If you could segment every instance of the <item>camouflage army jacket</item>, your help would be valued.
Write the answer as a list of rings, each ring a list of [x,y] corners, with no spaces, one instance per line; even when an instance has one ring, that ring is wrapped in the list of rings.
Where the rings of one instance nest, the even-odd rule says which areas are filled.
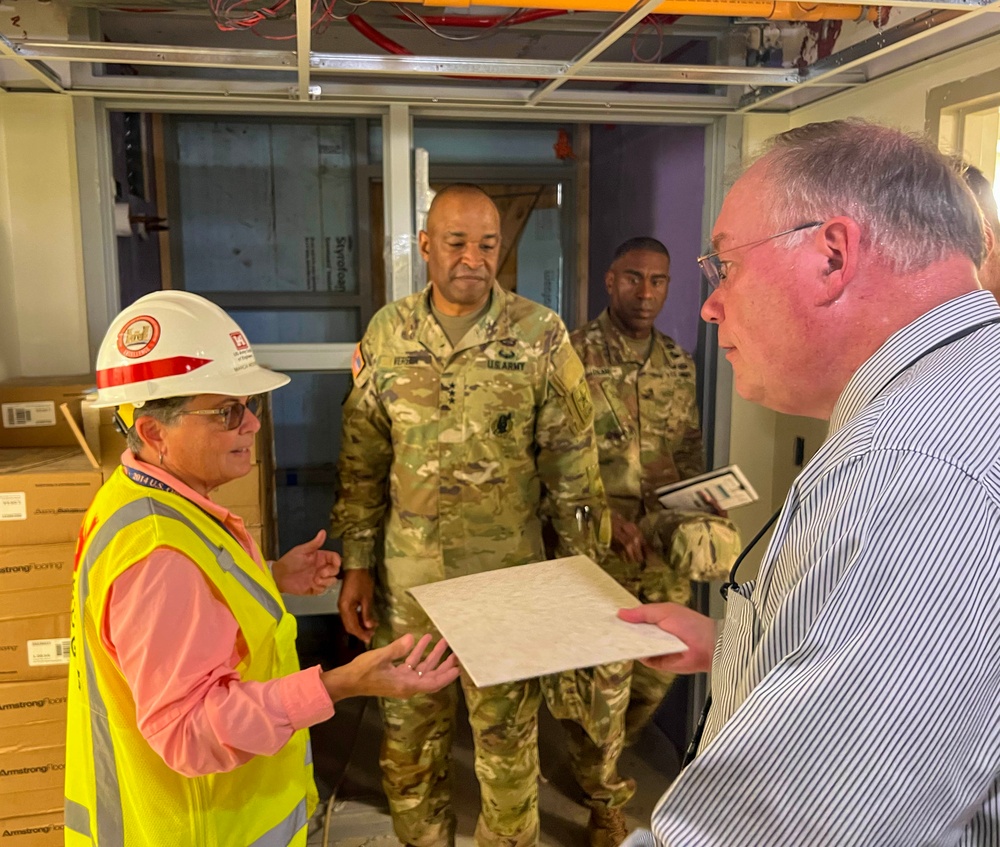
[[[602,475],[610,507],[634,522],[656,506],[655,488],[704,472],[704,463],[696,395],[696,376],[693,361],[674,341],[654,328],[652,348],[648,360],[642,363],[612,322],[606,309],[598,318],[572,333],[571,342],[583,362],[594,405],[595,425]]]
[[[390,593],[431,581],[544,559],[540,519],[549,519],[560,537],[560,555],[598,555],[592,530],[578,521],[578,508],[588,507],[595,521],[606,510],[592,425],[593,411],[581,364],[560,318],[552,311],[494,285],[490,308],[454,349],[429,310],[429,288],[386,306],[374,316],[355,355],[354,384],[343,410],[343,436],[339,462],[340,492],[333,511],[333,532],[343,536],[345,568],[371,568],[375,541],[383,527],[385,572]]]

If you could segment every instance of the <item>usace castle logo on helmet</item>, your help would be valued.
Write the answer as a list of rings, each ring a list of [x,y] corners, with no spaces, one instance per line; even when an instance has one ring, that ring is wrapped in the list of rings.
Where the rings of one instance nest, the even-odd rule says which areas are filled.
[[[237,350],[241,352],[245,350],[249,349],[249,344],[243,333],[239,331],[231,332],[229,334]]]
[[[122,355],[131,359],[141,358],[149,353],[156,345],[160,337],[160,325],[152,316],[140,316],[130,320],[122,327],[117,336],[117,348]]]

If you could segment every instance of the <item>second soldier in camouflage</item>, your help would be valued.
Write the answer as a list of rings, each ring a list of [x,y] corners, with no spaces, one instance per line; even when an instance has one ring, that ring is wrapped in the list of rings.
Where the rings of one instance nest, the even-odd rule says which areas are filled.
[[[595,408],[595,426],[603,480],[614,525],[612,550],[603,563],[607,571],[643,602],[671,601],[686,605],[691,597],[690,580],[707,581],[725,576],[740,551],[740,538],[731,520],[708,512],[681,512],[662,509],[654,493],[658,487],[700,474],[705,470],[696,398],[696,376],[693,361],[672,339],[657,330],[653,325],[666,300],[669,287],[670,254],[661,242],[651,238],[634,238],[619,246],[605,280],[611,304],[597,319],[572,333],[571,340],[583,363]],[[674,678],[635,662],[626,726],[628,744],[634,742],[653,715]]]

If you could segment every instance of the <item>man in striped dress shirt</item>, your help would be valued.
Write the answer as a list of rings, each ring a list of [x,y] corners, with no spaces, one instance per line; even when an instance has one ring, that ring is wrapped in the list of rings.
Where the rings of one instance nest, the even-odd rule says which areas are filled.
[[[652,816],[651,831],[632,835],[630,845],[1000,845],[1000,589],[1000,305],[978,284],[976,271],[984,256],[983,222],[974,199],[949,162],[928,143],[887,128],[853,120],[804,126],[786,133],[733,185],[714,228],[712,252],[700,261],[714,290],[703,306],[702,317],[716,325],[740,395],[783,413],[830,419],[830,436],[791,486],[757,578],[731,588],[719,640],[714,622],[686,608],[659,603],[620,613],[628,620],[653,622],[685,639],[687,654],[650,661],[663,671],[712,671],[712,699],[699,754],[662,798]]]

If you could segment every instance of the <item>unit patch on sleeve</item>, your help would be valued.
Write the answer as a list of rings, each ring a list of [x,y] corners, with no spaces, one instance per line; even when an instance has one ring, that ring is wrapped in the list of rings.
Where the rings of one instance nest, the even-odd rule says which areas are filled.
[[[366,366],[366,362],[362,350],[360,341],[356,347],[352,357],[351,365],[352,375],[355,383],[358,383],[360,377]]]
[[[579,428],[580,432],[592,423],[594,411],[593,404],[588,385],[585,380],[581,380],[571,392],[571,403],[575,413],[576,422]]]

